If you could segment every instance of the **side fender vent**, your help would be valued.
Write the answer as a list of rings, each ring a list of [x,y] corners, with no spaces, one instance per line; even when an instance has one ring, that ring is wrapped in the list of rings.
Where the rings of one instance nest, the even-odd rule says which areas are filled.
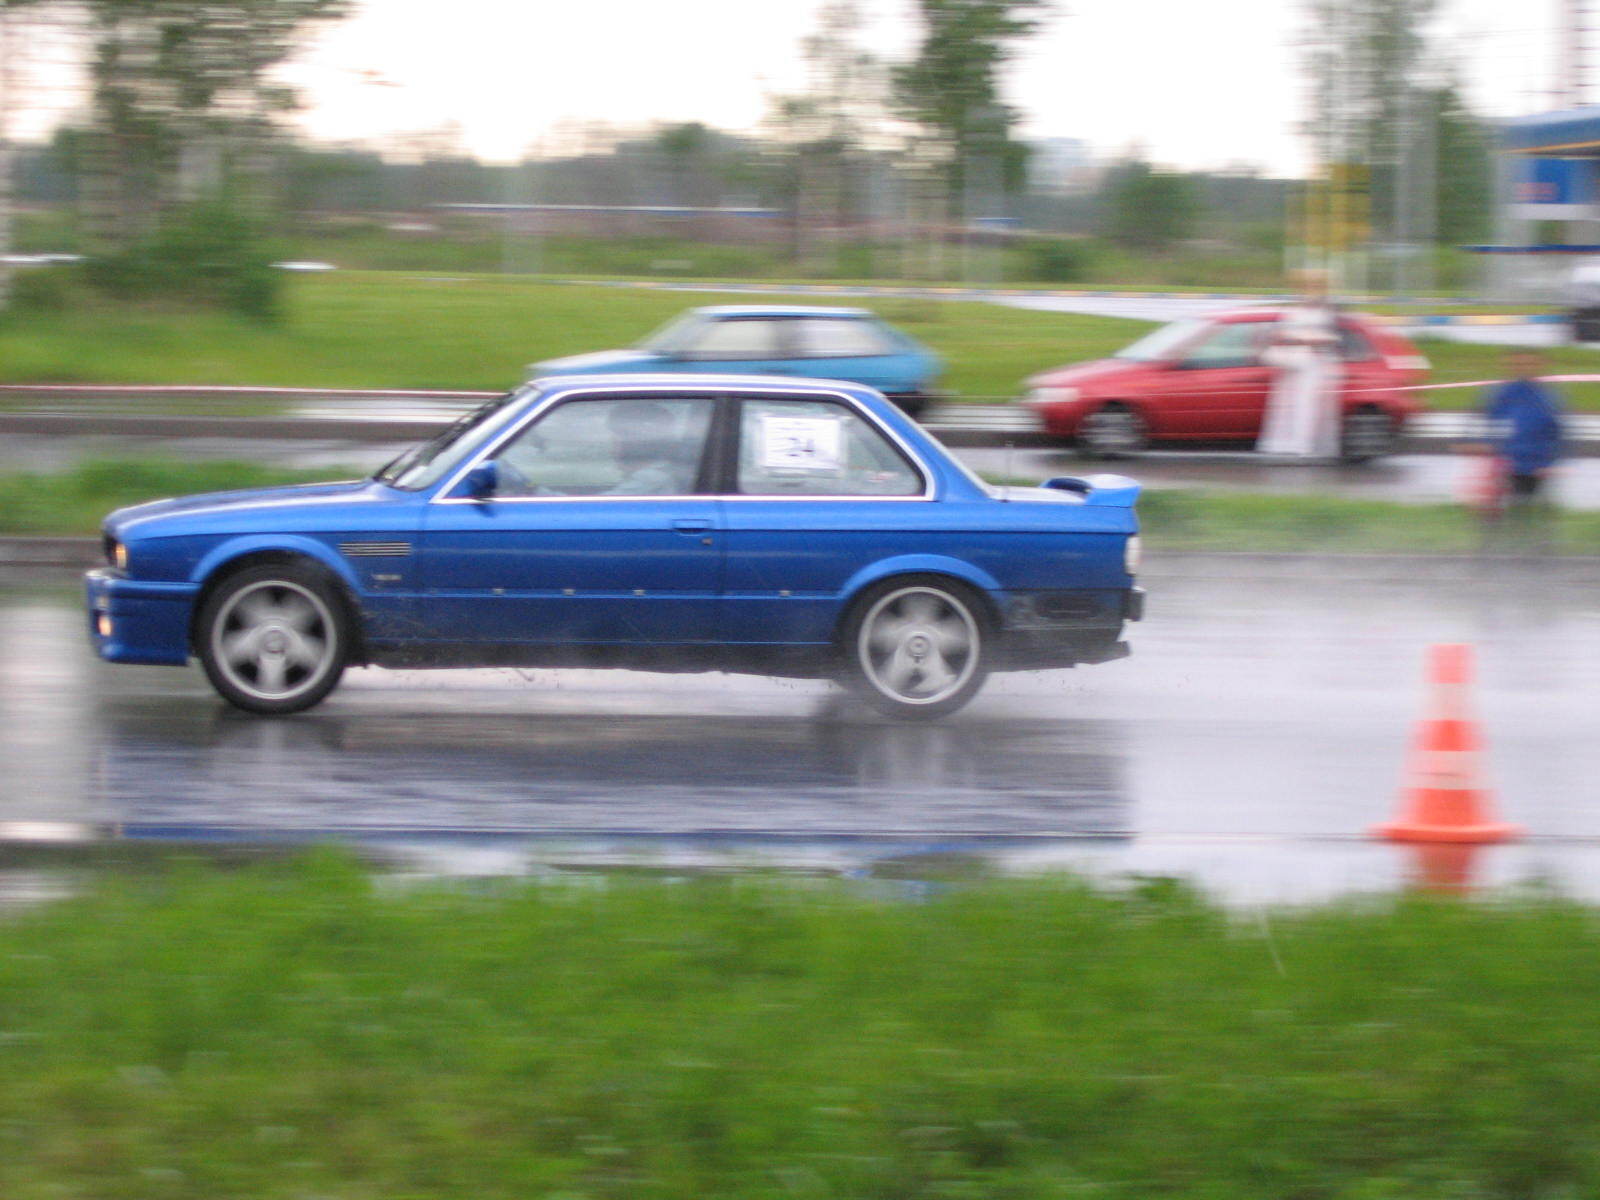
[[[401,541],[371,541],[369,542],[343,542],[338,544],[339,551],[348,558],[387,557],[408,557],[412,551],[412,543]]]

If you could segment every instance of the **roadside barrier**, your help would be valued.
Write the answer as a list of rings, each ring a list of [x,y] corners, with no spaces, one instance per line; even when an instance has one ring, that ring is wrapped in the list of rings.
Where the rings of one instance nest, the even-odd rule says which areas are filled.
[[[1520,836],[1520,828],[1493,820],[1488,792],[1481,784],[1479,759],[1481,743],[1476,722],[1468,712],[1467,697],[1472,678],[1472,647],[1462,644],[1435,644],[1428,649],[1427,680],[1430,692],[1428,710],[1416,729],[1400,811],[1393,821],[1374,827],[1373,834],[1390,840],[1408,842],[1471,843],[1499,842]]]

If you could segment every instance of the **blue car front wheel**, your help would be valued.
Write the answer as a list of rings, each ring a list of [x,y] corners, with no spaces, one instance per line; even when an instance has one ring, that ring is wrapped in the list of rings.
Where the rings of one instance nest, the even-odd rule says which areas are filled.
[[[946,715],[965,705],[981,689],[988,672],[989,625],[984,604],[965,586],[938,576],[909,576],[888,580],[868,590],[853,606],[842,637],[847,682],[868,704],[889,715],[905,718],[931,718]]]
[[[319,703],[340,681],[349,652],[349,632],[343,606],[333,587],[316,570],[292,564],[275,564],[248,568],[226,579],[205,601],[197,627],[196,650],[209,681],[220,696],[237,707],[259,713],[292,713]]]

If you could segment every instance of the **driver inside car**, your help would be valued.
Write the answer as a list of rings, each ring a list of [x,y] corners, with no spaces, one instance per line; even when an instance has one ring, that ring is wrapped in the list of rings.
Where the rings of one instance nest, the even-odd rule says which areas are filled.
[[[497,492],[503,496],[628,496],[681,495],[691,490],[699,456],[687,453],[698,448],[699,438],[686,438],[671,407],[654,400],[606,402],[603,419],[592,419],[581,404],[553,415],[550,441],[537,427],[500,457],[501,475]]]

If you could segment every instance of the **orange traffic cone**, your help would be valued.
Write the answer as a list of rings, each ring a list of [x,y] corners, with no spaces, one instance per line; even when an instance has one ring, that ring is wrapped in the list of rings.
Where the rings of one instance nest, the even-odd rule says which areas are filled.
[[[1374,828],[1373,833],[1396,841],[1475,843],[1502,841],[1519,835],[1519,827],[1493,821],[1487,791],[1479,784],[1479,740],[1476,724],[1467,713],[1466,696],[1471,679],[1471,648],[1465,644],[1431,645],[1428,654],[1428,681],[1431,693],[1430,711],[1418,725],[1401,810],[1396,819]]]
[[[1411,856],[1407,879],[1414,890],[1429,894],[1466,896],[1476,891],[1475,870],[1477,856],[1484,853],[1482,845],[1459,842],[1418,842],[1407,845],[1404,852]]]

